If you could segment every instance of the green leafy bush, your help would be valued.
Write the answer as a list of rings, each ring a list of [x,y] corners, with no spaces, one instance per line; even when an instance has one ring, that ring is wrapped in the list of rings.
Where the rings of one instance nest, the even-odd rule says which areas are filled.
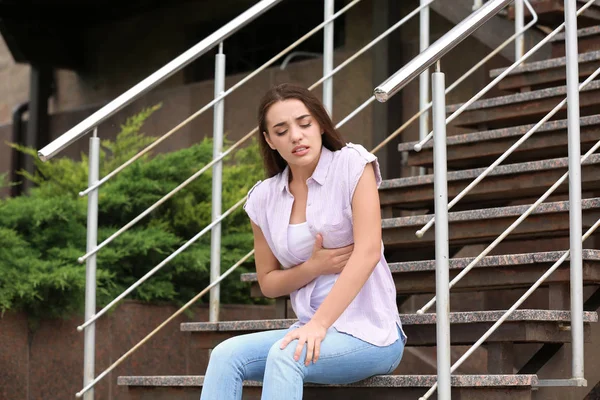
[[[83,310],[85,280],[85,264],[79,264],[76,259],[86,252],[87,197],[79,197],[78,192],[87,187],[88,159],[84,154],[79,160],[59,158],[43,163],[37,159],[35,149],[13,146],[19,150],[36,158],[37,172],[33,175],[22,173],[24,177],[38,184],[27,195],[0,200],[0,310],[23,310],[33,317],[51,317],[68,315]],[[211,169],[203,174],[97,253],[97,294],[99,306],[104,306],[208,225],[211,221]],[[179,151],[142,157],[106,183],[99,189],[98,244],[106,239],[184,181],[212,159],[212,140],[206,139]],[[133,292],[129,297],[147,302],[168,302],[184,303],[208,285],[210,272],[210,231],[174,258]],[[222,199],[224,212],[246,195],[248,190],[263,174],[257,144],[253,143],[235,152],[224,162]],[[127,120],[115,141],[102,140],[101,163],[101,178],[156,139],[144,136],[141,131],[144,122],[159,106],[146,109]],[[223,272],[252,249],[252,236],[249,221],[240,206],[234,213],[225,219],[222,228],[221,265]],[[239,274],[254,268],[252,260],[241,267],[221,284],[221,302],[226,303],[245,303],[249,301],[248,285],[240,282]]]

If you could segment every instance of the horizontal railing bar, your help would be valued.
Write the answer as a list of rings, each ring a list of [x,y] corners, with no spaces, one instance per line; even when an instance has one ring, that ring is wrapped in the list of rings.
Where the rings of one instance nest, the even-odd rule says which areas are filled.
[[[335,128],[338,129],[367,107],[370,104],[375,101],[375,97],[371,95],[371,97],[349,114],[342,120],[336,124]]]
[[[525,3],[528,7],[533,17],[531,21],[520,31],[514,34],[506,40],[494,50],[476,64],[453,83],[446,89],[445,93],[448,94],[473,73],[496,55],[509,44],[518,37],[523,34],[537,23],[538,19],[538,15],[530,4],[528,0],[525,0]],[[378,151],[407,128],[424,113],[431,109],[433,102],[429,102],[425,107],[414,115],[397,129],[377,146],[373,151],[374,153]],[[420,151],[421,147],[415,151]]]
[[[113,300],[106,306],[83,324],[77,327],[77,331],[83,331],[83,329],[92,323],[109,310],[114,305],[125,297],[159,270],[179,254],[200,238],[207,232],[211,230],[214,226],[218,224],[229,215],[247,199],[247,195],[233,206],[192,238],[190,240],[180,247],[141,278]]]
[[[446,124],[451,122],[460,115],[472,104],[479,99],[506,76],[521,64],[540,48],[546,44],[564,28],[565,24],[564,22],[554,30],[531,49],[522,57],[516,61],[493,80],[479,92],[466,102],[459,107],[451,116],[446,119]],[[420,151],[425,143],[432,139],[433,133],[429,131],[429,134],[413,147],[415,151]],[[589,2],[582,6],[577,13],[578,16],[593,4],[597,0],[589,0]]]
[[[490,252],[523,221],[548,197],[568,178],[568,170],[564,175],[555,182],[550,188],[515,221],[497,238],[478,256],[454,278],[450,283],[450,289],[458,282],[482,259]],[[600,141],[598,141],[585,155],[581,157],[580,162],[582,163],[600,147]],[[435,295],[424,307],[417,311],[418,314],[422,314],[430,308],[436,301]]]
[[[321,23],[309,32],[292,44],[254,71],[241,80],[219,96],[215,98],[199,110],[187,118],[160,138],[156,140],[129,160],[114,170],[96,183],[80,193],[80,196],[85,196],[91,191],[102,185],[114,176],[176,132],[185,126],[197,117],[212,107],[217,103],[225,98],[259,73],[270,66],[280,58],[308,39],[326,25],[337,18],[362,0],[354,0],[341,9],[330,18]]]
[[[478,184],[482,180],[489,175],[492,171],[521,145],[546,122],[560,110],[566,103],[568,99],[565,98],[556,106],[541,120],[516,142],[488,167],[472,182],[465,188],[447,205],[450,210],[455,205]],[[422,237],[425,233],[435,222],[435,216],[425,224],[425,226],[416,232],[416,237]],[[600,67],[579,86],[579,90],[581,90],[595,78],[600,74]]]
[[[171,321],[181,314],[194,303],[213,288],[213,287],[217,285],[254,254],[254,250],[252,250],[231,267],[218,278],[187,303],[162,323],[137,344],[128,351],[104,371],[94,379],[91,383],[75,395],[79,398],[89,390],[103,378],[126,359],[126,358],[132,354]]]
[[[452,365],[451,372],[453,372],[493,333],[535,290],[570,256],[570,250],[567,250],[532,286],[525,294],[518,299],[512,307],[503,314],[501,318],[492,325],[476,343],[471,346],[467,352],[458,360]],[[582,237],[582,242],[586,240],[600,225],[600,218]],[[429,398],[437,388],[437,382],[430,389],[420,400],[425,400]]]
[[[197,44],[168,63],[91,115],[62,135],[41,149],[38,153],[39,158],[44,162],[49,160],[65,148],[130,103],[177,72],[236,32],[244,26],[267,11],[282,0],[262,0],[204,39]]]
[[[437,0],[430,0],[430,1],[421,5],[408,14],[399,21],[362,48],[355,53],[345,61],[333,70],[328,74],[324,76],[311,86],[309,89],[310,91],[323,82],[328,79],[348,64],[378,43],[417,14],[424,8],[428,6]]]
[[[241,143],[249,138],[259,130],[256,128],[247,134],[247,135],[224,152],[218,157],[214,159],[179,185],[166,195],[121,228],[89,252],[78,258],[78,263],[83,263],[86,259],[95,254],[115,239],[121,234],[130,228],[163,203],[188,185],[216,163],[222,160],[237,148]]]
[[[445,54],[457,45],[491,18],[513,0],[489,0],[487,3],[476,11],[472,13],[443,36],[414,58],[397,72],[373,90],[377,100],[381,102],[386,101],[410,82],[431,66]]]

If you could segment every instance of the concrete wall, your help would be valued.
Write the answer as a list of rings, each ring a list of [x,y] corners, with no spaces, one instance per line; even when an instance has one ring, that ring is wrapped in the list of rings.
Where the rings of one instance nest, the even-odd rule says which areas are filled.
[[[25,314],[8,312],[0,320],[0,400],[61,399],[75,398],[75,394],[83,388],[83,334],[76,331],[76,327],[84,321],[79,317],[41,321],[32,331]],[[195,349],[190,335],[181,332],[179,327],[181,322],[208,321],[208,306],[194,307],[194,317],[181,316],[173,321],[125,361],[96,386],[95,399],[118,400],[121,389],[115,384],[119,375],[166,375],[203,374],[208,361],[208,352]],[[96,328],[96,375],[102,372],[177,310],[175,306],[151,306],[132,301],[125,301],[106,317],[99,319]],[[275,317],[274,307],[270,306],[223,305],[221,309],[222,320],[266,319]]]

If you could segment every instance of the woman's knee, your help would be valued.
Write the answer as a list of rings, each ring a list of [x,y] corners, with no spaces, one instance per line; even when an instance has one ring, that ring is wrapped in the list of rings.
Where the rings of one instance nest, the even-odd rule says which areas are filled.
[[[228,363],[233,364],[237,354],[239,354],[239,346],[236,342],[235,337],[226,340],[218,344],[215,348],[211,350],[209,362],[212,363],[220,363],[218,364]]]
[[[267,364],[273,364],[277,365],[281,367],[291,367],[296,368],[300,370],[303,365],[303,358],[306,354],[306,349],[304,348],[300,357],[298,361],[294,360],[294,356],[298,340],[291,341],[284,349],[281,349],[281,344],[282,340],[280,340],[275,343],[271,347],[268,354],[267,360]]]

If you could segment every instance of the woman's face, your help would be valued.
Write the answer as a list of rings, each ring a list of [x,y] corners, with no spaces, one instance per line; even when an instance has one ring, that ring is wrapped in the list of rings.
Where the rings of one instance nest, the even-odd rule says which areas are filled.
[[[265,120],[268,132],[263,132],[264,137],[271,148],[277,151],[288,164],[301,167],[316,165],[320,156],[322,141],[322,131],[318,122],[311,114],[303,102],[297,99],[287,99],[273,104],[266,113]]]

